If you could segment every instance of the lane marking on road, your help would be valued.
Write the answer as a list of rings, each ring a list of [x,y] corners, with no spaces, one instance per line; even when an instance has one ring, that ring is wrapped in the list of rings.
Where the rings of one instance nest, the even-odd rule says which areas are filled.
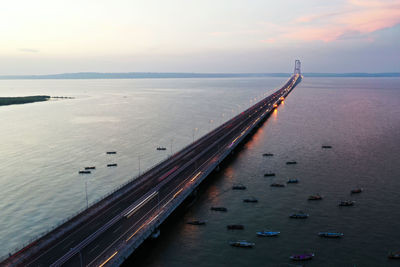
[[[158,191],[155,191],[147,197],[141,202],[134,207],[124,215],[124,216],[128,218],[132,216],[135,212],[143,206],[158,194]]]
[[[118,252],[117,250],[114,254],[113,254],[105,261],[100,265],[98,266],[101,267],[102,267],[115,256]]]

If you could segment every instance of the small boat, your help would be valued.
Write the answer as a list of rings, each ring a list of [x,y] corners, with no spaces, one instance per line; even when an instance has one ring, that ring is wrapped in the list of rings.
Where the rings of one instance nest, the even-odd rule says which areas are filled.
[[[97,168],[94,166],[88,166],[90,167],[86,167],[83,169],[88,170],[93,170]]]
[[[400,259],[400,251],[396,252],[390,252],[388,256],[389,259]]]
[[[290,179],[286,182],[289,184],[290,183],[297,183],[300,181],[297,179]]]
[[[295,254],[290,256],[290,259],[297,261],[301,261],[310,260],[316,255],[313,253],[306,253],[304,254]]]
[[[187,224],[194,225],[205,225],[207,221],[203,220],[194,220],[192,221],[188,221]]]
[[[337,205],[342,206],[353,206],[355,203],[355,201],[348,200],[346,201],[342,201]]]
[[[274,156],[274,154],[270,153],[264,153],[263,156]]]
[[[266,173],[265,172],[264,177],[275,176],[275,173],[269,172],[270,173]]]
[[[286,164],[289,165],[297,164],[297,162],[295,161],[287,161]]]
[[[166,147],[157,147],[156,150],[166,150]]]
[[[291,218],[298,219],[307,219],[309,216],[310,215],[302,212],[298,212],[300,213],[295,213],[290,215],[289,217]]]
[[[243,230],[244,228],[244,226],[243,225],[239,225],[233,224],[235,225],[227,225],[227,229],[232,230]]]
[[[230,245],[236,247],[253,248],[251,247],[255,246],[255,243],[252,243],[245,240],[241,240],[239,241],[235,241],[229,242]]]
[[[322,148],[326,149],[330,149],[333,147],[329,145],[322,145]]]
[[[117,163],[112,163],[114,164],[107,164],[107,167],[116,167],[117,165]]]
[[[363,192],[363,189],[362,188],[359,188],[351,190],[351,194],[354,194]]]
[[[332,238],[339,238],[345,235],[343,233],[335,232],[320,232],[317,234],[321,237]]]
[[[117,152],[115,151],[110,151],[106,152],[106,154],[117,154]]]
[[[232,189],[235,190],[245,190],[246,188],[247,187],[241,184],[236,184],[232,186]]]
[[[272,237],[277,236],[281,233],[277,231],[260,231],[255,233],[259,236],[266,237]]]
[[[92,172],[88,170],[82,170],[78,172],[80,173],[78,174],[89,174]]]
[[[273,183],[269,186],[274,187],[285,187],[285,185],[283,184],[277,183]]]
[[[243,199],[243,202],[250,203],[257,203],[258,201],[258,199],[254,197],[251,197]]]
[[[214,211],[218,211],[227,212],[227,208],[223,207],[211,207],[210,209]]]
[[[318,194],[314,195],[310,195],[308,198],[308,200],[322,200],[322,196]]]

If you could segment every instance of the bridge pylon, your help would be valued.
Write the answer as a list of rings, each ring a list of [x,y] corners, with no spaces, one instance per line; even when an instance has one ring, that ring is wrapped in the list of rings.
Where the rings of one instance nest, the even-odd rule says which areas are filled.
[[[294,74],[298,74],[301,75],[301,64],[300,60],[296,59],[298,60],[295,60],[295,63]]]

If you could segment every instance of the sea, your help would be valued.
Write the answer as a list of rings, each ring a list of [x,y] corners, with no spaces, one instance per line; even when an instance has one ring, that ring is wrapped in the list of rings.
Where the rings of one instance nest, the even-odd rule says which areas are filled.
[[[195,200],[162,229],[159,238],[151,243],[135,262],[139,266],[293,266],[289,258],[291,254],[314,253],[314,258],[305,266],[398,266],[399,262],[387,258],[389,251],[400,251],[400,78],[330,78],[305,76],[303,80],[241,149],[237,150],[228,163],[210,178]],[[179,150],[282,86],[288,78],[280,77],[237,77],[233,78],[211,78],[35,80],[0,80],[0,96],[44,95],[73,97],[73,99],[55,99],[45,102],[0,107],[0,255],[6,255],[27,244],[138,176],[146,170]],[[229,241],[245,240],[256,243],[253,249],[229,247]],[[325,239],[316,234],[321,231],[342,232],[344,236],[338,239]],[[281,231],[278,237],[256,237],[256,231]],[[290,219],[289,215],[300,211],[308,213],[310,218],[302,220]],[[95,170],[85,176],[77,173],[86,166],[96,166]],[[204,227],[185,224],[192,219],[206,220]],[[210,206],[223,206],[229,208],[227,213],[212,212]],[[227,230],[227,224],[243,224],[245,230]],[[355,201],[355,206],[339,208],[338,203],[347,200]],[[248,188],[242,191],[232,190],[232,184],[243,183]],[[324,197],[319,201],[307,201],[309,196],[317,193]],[[243,198],[256,197],[259,203],[243,203]],[[279,188],[271,187],[270,183],[284,183],[285,187]],[[266,172],[276,172],[276,177],[263,177]],[[350,194],[351,189],[362,188],[362,193]],[[299,179],[298,184],[285,184],[290,179]],[[274,153],[272,157],[263,157],[262,153]],[[118,167],[108,168],[109,163],[117,163]],[[106,151],[117,151],[116,155],[107,155]],[[286,161],[297,161],[296,165],[287,165]],[[165,151],[156,150],[158,146],[166,147]],[[331,149],[323,149],[322,145],[330,145]]]

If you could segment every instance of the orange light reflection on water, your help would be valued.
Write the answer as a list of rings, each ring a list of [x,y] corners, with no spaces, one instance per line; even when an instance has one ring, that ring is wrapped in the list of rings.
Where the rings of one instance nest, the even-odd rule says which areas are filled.
[[[246,149],[252,149],[259,145],[263,137],[265,131],[261,126],[254,134],[251,138],[245,145]]]
[[[224,175],[227,179],[228,177],[228,180],[232,181],[235,172],[233,167],[231,166],[229,166],[225,168],[224,171]]]

